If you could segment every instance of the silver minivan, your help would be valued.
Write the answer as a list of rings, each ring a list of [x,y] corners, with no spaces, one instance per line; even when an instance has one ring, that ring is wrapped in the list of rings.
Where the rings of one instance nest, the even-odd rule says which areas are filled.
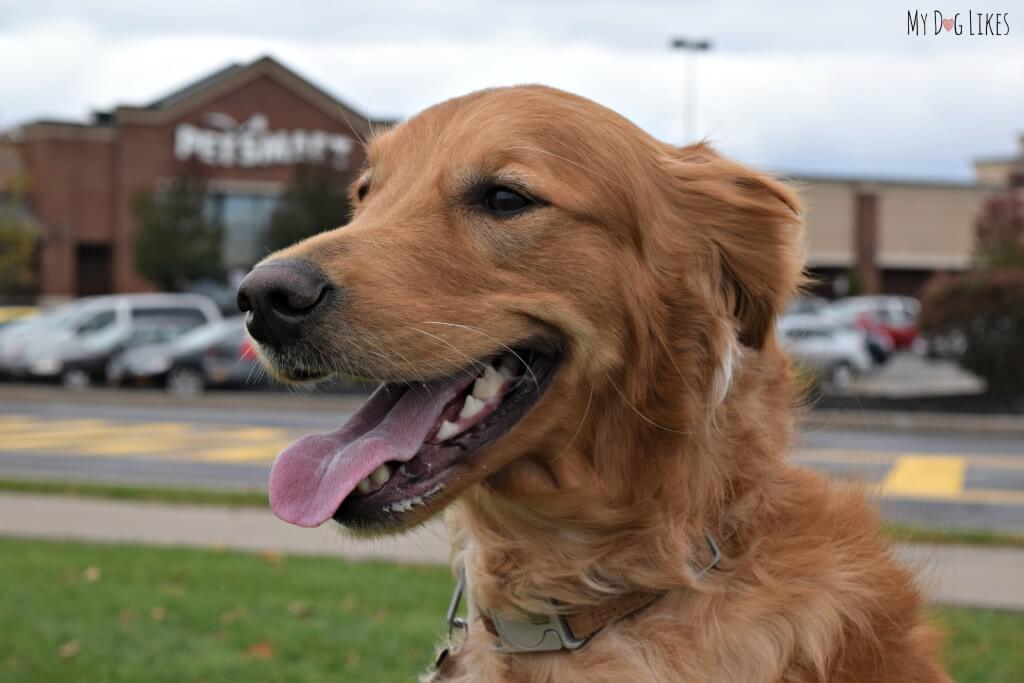
[[[112,355],[123,349],[126,342],[139,336],[140,329],[157,329],[181,332],[222,318],[220,311],[209,297],[193,294],[128,294],[95,297],[81,302],[73,302],[74,309],[71,315],[57,316],[51,324],[42,323],[25,334],[15,354],[6,354],[3,367],[9,374],[43,378],[62,378],[67,385],[82,385],[102,376],[106,363]]]

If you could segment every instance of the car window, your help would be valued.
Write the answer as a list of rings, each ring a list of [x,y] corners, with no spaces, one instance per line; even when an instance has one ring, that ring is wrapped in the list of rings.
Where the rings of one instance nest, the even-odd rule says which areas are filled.
[[[105,329],[113,325],[116,320],[116,312],[113,310],[104,310],[87,317],[77,325],[76,332],[81,335],[87,335],[96,333]]]
[[[165,321],[175,321],[193,327],[207,323],[207,317],[203,312],[193,307],[177,306],[168,306],[164,307],[132,307],[131,317],[133,321],[141,322],[158,319]]]
[[[175,345],[177,349],[189,351],[202,348],[219,342],[223,338],[240,334],[244,336],[244,328],[240,318],[236,318],[220,322],[210,323],[194,329],[176,340]]]

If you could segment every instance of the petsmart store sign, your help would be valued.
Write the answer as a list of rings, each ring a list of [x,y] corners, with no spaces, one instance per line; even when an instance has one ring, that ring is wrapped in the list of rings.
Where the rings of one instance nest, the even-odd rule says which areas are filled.
[[[180,161],[196,160],[205,165],[224,167],[253,167],[296,164],[305,162],[328,163],[339,169],[346,167],[353,142],[349,136],[320,131],[299,129],[289,130],[271,130],[266,115],[259,113],[255,114],[240,124],[224,113],[212,113],[205,116],[206,128],[186,123],[179,124],[175,130],[174,149],[175,157]]]

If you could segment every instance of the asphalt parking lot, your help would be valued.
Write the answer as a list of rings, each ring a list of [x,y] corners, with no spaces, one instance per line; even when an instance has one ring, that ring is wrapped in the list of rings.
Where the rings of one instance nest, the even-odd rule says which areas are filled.
[[[277,453],[300,434],[336,428],[359,404],[360,397],[280,394],[216,394],[189,402],[177,401],[157,392],[67,391],[54,387],[23,387],[8,384],[0,388],[0,479],[35,478],[55,480],[247,489],[265,487],[269,467]],[[979,434],[954,431],[875,428],[869,425],[829,427],[805,424],[793,461],[833,477],[861,482],[879,501],[886,516],[892,520],[930,526],[1024,532],[1024,437],[1010,433]]]

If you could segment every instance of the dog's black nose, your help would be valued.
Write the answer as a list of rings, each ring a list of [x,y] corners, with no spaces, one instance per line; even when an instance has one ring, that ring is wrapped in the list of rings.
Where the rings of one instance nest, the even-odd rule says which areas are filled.
[[[246,326],[253,338],[262,343],[275,347],[279,347],[299,337],[302,325],[325,300],[331,289],[330,283],[318,269],[307,261],[296,259],[284,259],[259,265],[245,277],[239,288],[236,301],[239,309],[247,315]]]

